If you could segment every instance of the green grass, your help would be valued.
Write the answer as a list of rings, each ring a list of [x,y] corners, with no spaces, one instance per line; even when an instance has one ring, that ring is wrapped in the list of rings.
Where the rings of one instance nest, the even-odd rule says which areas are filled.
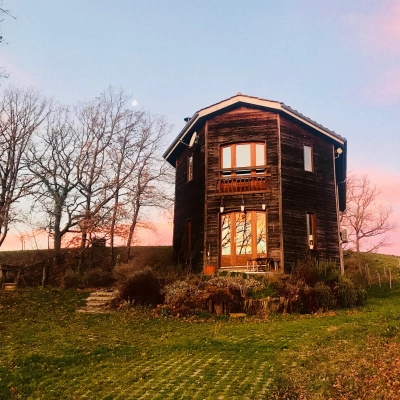
[[[230,321],[226,319],[202,320],[155,319],[145,310],[130,310],[94,315],[75,313],[76,307],[81,304],[87,293],[71,291],[32,289],[0,294],[0,399],[278,399],[323,399],[390,398],[390,390],[395,390],[399,379],[399,361],[400,303],[400,283],[396,281],[391,291],[386,283],[369,288],[370,297],[366,307],[356,310],[346,310],[314,315],[274,315],[265,320]]]

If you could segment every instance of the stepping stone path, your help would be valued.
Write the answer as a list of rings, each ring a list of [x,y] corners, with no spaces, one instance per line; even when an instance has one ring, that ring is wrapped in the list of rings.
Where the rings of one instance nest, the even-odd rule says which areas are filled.
[[[94,292],[91,292],[89,296],[86,300],[86,305],[81,307],[77,309],[77,312],[84,313],[106,313],[110,312],[110,304],[113,299],[117,298],[118,292],[112,289],[98,290]]]

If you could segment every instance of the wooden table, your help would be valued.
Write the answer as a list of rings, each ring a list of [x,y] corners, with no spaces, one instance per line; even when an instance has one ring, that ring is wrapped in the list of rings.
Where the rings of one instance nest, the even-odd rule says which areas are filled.
[[[265,271],[268,269],[277,271],[278,268],[277,261],[272,258],[268,257],[257,257],[249,260],[248,260],[247,264],[247,268],[249,271],[258,272]]]

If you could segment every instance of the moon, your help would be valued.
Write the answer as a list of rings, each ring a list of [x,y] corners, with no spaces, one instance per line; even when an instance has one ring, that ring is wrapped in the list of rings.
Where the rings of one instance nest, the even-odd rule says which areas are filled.
[[[131,101],[133,102],[131,103],[133,107],[136,107],[138,103],[139,102],[135,99]]]

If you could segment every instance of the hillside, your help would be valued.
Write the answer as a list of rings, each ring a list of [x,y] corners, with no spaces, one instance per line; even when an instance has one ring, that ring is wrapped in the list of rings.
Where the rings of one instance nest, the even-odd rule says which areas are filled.
[[[231,320],[226,317],[211,319],[175,319],[153,318],[147,309],[127,309],[104,314],[82,314],[75,311],[88,294],[84,292],[32,289],[0,294],[0,335],[2,342],[0,365],[0,399],[49,399],[72,398],[103,399],[291,399],[397,399],[400,391],[400,351],[399,336],[400,282],[396,281],[391,291],[386,283],[369,287],[369,303],[363,308],[302,316],[296,315],[270,316],[264,319]]]

